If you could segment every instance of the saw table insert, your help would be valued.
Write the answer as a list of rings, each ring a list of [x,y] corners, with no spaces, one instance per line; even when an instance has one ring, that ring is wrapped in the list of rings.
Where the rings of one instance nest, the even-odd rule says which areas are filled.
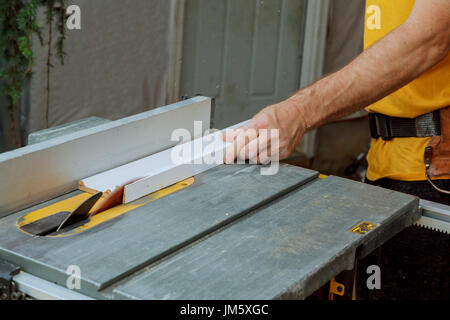
[[[101,210],[95,215],[98,205],[93,205],[91,210],[87,210],[88,215],[79,220],[66,225],[61,231],[61,226],[68,214],[73,212],[93,196],[88,193],[82,193],[29,213],[18,219],[17,224],[19,229],[32,236],[61,237],[69,236],[80,233],[124,214],[142,206],[150,203],[168,195],[176,192],[193,184],[195,178],[188,178],[169,187],[160,190],[138,200],[128,204],[118,205],[105,210]],[[102,201],[99,199],[100,206]]]

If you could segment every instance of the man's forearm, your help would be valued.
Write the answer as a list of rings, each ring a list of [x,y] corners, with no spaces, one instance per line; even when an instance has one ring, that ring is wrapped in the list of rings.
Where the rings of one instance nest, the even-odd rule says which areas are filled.
[[[434,66],[448,55],[448,34],[438,32],[441,30],[428,30],[424,33],[423,26],[412,21],[403,25],[385,37],[358,57],[343,69],[322,79],[293,95],[287,102],[297,108],[305,121],[304,126],[308,129],[315,128],[327,122],[335,120],[359,110],[381,99],[404,86]]]
[[[404,86],[437,64],[448,55],[450,44],[450,0],[417,0],[408,21],[375,44],[338,72],[332,74],[301,90],[285,101],[266,107],[241,128],[226,136],[225,140],[236,142],[228,150],[225,158],[227,163],[231,163],[237,155],[241,158],[264,163],[269,159],[266,150],[272,150],[271,138],[257,134],[258,130],[277,129],[276,138],[278,159],[286,159],[298,145],[305,132],[321,125],[357,111],[381,99]],[[255,133],[248,137],[249,132]]]

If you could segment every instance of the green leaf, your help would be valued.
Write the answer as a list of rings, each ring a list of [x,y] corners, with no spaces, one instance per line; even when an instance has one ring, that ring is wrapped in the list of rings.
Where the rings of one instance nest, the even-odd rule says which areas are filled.
[[[67,54],[64,52],[65,30],[65,0],[0,0],[0,59],[4,62],[0,69],[0,77],[3,83],[1,94],[7,98],[10,104],[8,108],[12,108],[16,106],[20,98],[24,83],[25,78],[31,73],[30,67],[33,63],[33,53],[31,39],[33,34],[36,34],[42,46],[44,44],[41,27],[37,18],[38,8],[43,6],[46,10],[47,23],[53,22],[56,18],[56,55],[62,65],[64,62],[64,56]],[[50,63],[47,68],[53,67]]]

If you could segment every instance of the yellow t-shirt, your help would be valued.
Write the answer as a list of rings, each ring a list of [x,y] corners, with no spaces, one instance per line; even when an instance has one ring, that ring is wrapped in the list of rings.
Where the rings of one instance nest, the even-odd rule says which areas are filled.
[[[380,113],[395,117],[415,118],[419,116],[450,105],[450,55],[433,68],[406,86],[368,107],[367,111]],[[371,148],[367,157],[369,164],[367,178],[373,181],[383,178],[406,181],[414,181],[425,180],[424,149],[431,138],[395,138],[389,142],[381,139],[372,140]],[[366,7],[365,48],[369,47],[406,21],[410,15],[416,0],[366,0]]]

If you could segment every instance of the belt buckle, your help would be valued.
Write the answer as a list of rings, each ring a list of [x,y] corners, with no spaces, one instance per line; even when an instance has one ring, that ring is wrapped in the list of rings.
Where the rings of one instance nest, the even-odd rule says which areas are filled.
[[[384,141],[389,141],[393,139],[392,133],[390,120],[388,116],[381,114],[377,114],[376,117],[377,128],[378,134]]]
[[[369,124],[371,136],[373,139],[377,139],[380,137],[378,132],[378,128],[377,124],[376,115],[375,113],[369,113]]]

